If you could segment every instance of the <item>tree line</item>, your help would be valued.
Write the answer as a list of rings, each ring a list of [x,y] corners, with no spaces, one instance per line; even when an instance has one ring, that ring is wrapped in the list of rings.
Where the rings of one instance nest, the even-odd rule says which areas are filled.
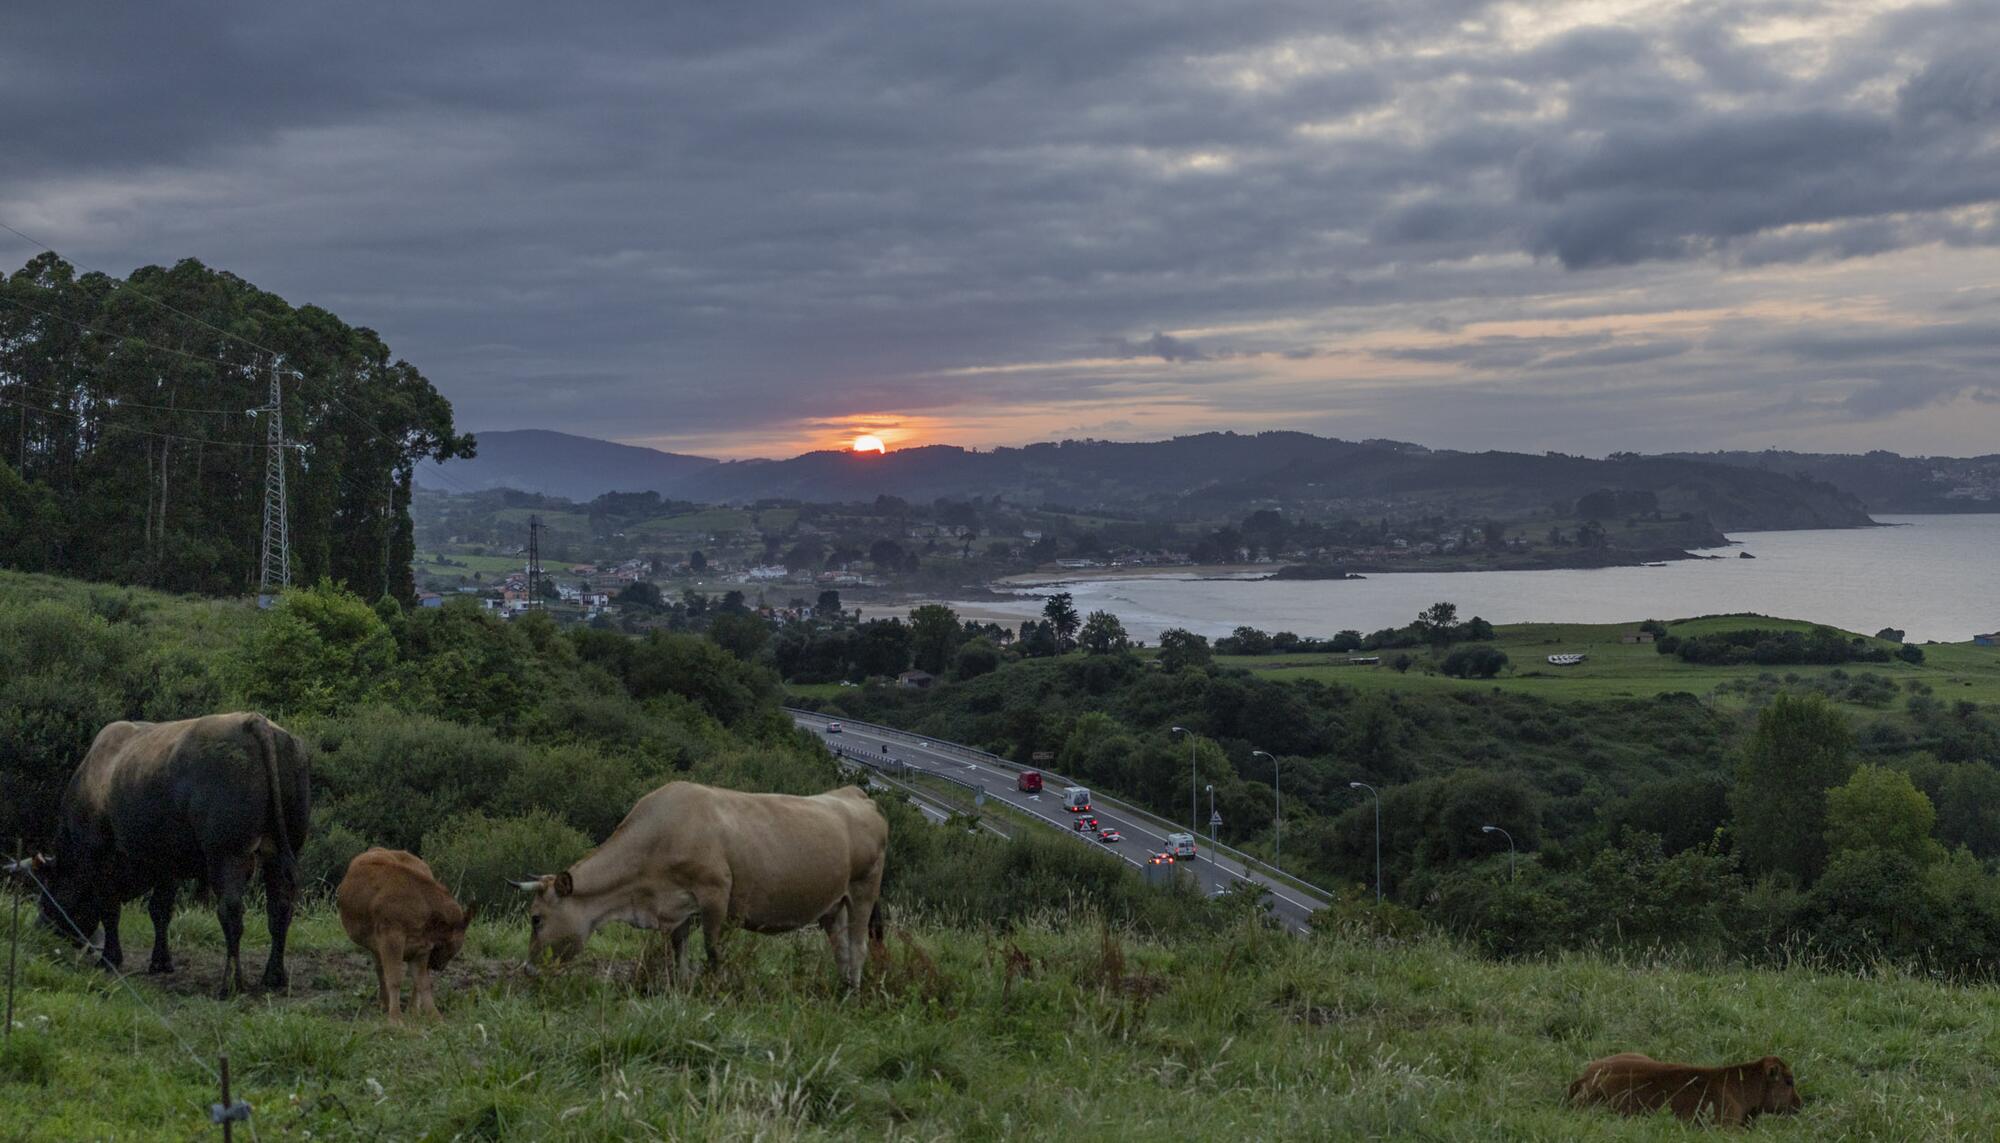
[[[170,267],[144,266],[122,281],[102,273],[85,273],[47,252],[0,282],[0,566],[221,596],[249,591],[258,581],[266,466],[266,408],[274,370],[282,375],[293,580],[308,583],[325,576],[408,599],[412,591],[411,473],[418,462],[472,455],[474,439],[454,431],[451,406],[414,365],[397,358],[373,330],[348,325],[324,308],[292,305],[236,276],[189,259]]]

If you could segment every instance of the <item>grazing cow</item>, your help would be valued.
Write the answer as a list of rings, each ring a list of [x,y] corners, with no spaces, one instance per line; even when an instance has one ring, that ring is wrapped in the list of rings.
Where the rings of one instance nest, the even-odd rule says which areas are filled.
[[[1798,1111],[1802,1104],[1791,1068],[1780,1058],[1772,1055],[1753,1062],[1723,1068],[1664,1063],[1638,1053],[1624,1053],[1592,1061],[1568,1090],[1572,1104],[1601,1103],[1627,1115],[1655,1112],[1664,1107],[1683,1120],[1703,1118],[1722,1126],[1741,1127],[1760,1114],[1786,1114]]]
[[[719,941],[726,922],[760,933],[784,932],[817,923],[827,932],[843,981],[858,987],[877,908],[888,836],[887,821],[862,789],[851,786],[809,797],[746,793],[675,781],[643,796],[604,844],[565,871],[515,883],[532,893],[530,963],[576,956],[595,929],[609,920],[661,931],[671,938],[674,971],[686,970],[686,940],[698,919],[711,967],[719,960]]]
[[[341,924],[353,942],[371,954],[377,971],[380,1001],[390,1021],[400,1023],[402,974],[405,962],[415,964],[411,1008],[418,1015],[437,1016],[431,973],[445,968],[459,952],[478,906],[461,907],[422,860],[409,852],[376,847],[359,854],[350,863],[336,893]]]
[[[118,913],[124,901],[149,892],[154,943],[149,972],[174,971],[167,936],[178,882],[197,878],[215,898],[226,945],[223,996],[243,987],[239,954],[243,925],[243,893],[255,868],[262,867],[272,948],[261,982],[268,988],[285,988],[284,948],[297,890],[297,855],[309,829],[309,773],[304,744],[257,713],[231,713],[167,723],[115,722],[102,729],[63,794],[53,854],[21,861],[48,889],[40,896],[44,919],[65,936],[86,944],[102,925],[101,962],[116,970],[123,962]]]

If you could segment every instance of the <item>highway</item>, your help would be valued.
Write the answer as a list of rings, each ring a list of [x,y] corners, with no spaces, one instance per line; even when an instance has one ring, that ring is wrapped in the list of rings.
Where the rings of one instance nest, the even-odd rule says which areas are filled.
[[[1074,837],[1073,815],[1062,807],[1063,787],[1082,784],[1045,770],[1043,792],[1027,794],[1017,790],[1017,769],[964,747],[885,728],[844,722],[841,734],[827,734],[828,716],[793,710],[793,721],[828,743],[851,752],[899,759],[913,771],[951,778],[984,791],[986,797]],[[1328,902],[1321,896],[1273,878],[1229,856],[1211,851],[1205,832],[1197,835],[1199,857],[1179,862],[1180,868],[1191,870],[1205,894],[1249,880],[1269,891],[1272,913],[1292,929],[1305,933],[1308,916]],[[1093,789],[1093,817],[1124,835],[1120,843],[1086,842],[1139,867],[1166,848],[1165,834],[1181,828],[1117,803]],[[934,821],[941,816],[937,807],[918,796],[918,808]]]

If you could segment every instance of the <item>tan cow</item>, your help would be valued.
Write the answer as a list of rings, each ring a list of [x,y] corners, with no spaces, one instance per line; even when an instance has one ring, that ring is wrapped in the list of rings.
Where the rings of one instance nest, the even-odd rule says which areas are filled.
[[[378,978],[379,1000],[390,1021],[399,1023],[402,976],[405,963],[415,964],[411,1008],[417,1015],[437,1016],[431,972],[445,968],[461,949],[477,906],[461,907],[422,860],[407,851],[371,848],[352,860],[336,892],[341,923],[351,939],[373,957]]]
[[[1741,1127],[1760,1114],[1784,1114],[1798,1111],[1802,1104],[1791,1068],[1776,1055],[1734,1066],[1714,1067],[1664,1063],[1638,1053],[1624,1053],[1592,1061],[1568,1090],[1572,1104],[1601,1103],[1627,1115],[1650,1113],[1667,1107],[1681,1120],[1706,1119],[1720,1126]]]
[[[674,971],[685,972],[687,938],[698,919],[710,964],[717,963],[722,930],[730,922],[757,933],[786,932],[817,923],[827,932],[842,978],[851,987],[859,984],[883,874],[888,828],[886,820],[863,790],[851,786],[812,796],[746,793],[675,781],[642,797],[605,843],[563,872],[515,883],[532,892],[530,961],[565,960],[579,953],[596,927],[613,920],[667,934],[672,943]]]

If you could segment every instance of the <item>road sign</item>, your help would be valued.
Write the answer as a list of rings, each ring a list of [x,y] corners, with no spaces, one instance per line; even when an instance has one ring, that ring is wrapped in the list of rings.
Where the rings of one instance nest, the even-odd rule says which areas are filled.
[[[975,807],[983,807],[986,801],[986,793],[984,789],[975,790],[974,799]]]
[[[1209,821],[1212,830],[1220,827],[1223,823],[1222,818],[1218,811],[1212,811]]]

